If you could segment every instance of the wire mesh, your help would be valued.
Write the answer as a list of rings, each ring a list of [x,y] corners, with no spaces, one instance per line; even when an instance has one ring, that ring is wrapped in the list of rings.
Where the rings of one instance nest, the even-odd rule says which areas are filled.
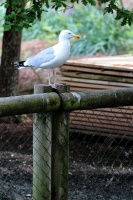
[[[133,135],[133,114],[132,107],[120,107],[118,108],[112,108],[89,110],[75,111],[70,114],[70,145],[69,184],[69,200],[133,200],[133,149],[132,145]],[[33,139],[34,130],[38,129],[41,133],[41,127],[36,127],[36,122],[32,115],[24,115],[18,116],[0,118],[0,199],[10,199],[14,200],[17,199],[31,200],[33,193],[32,186],[34,178],[37,174],[33,173],[33,163],[34,161],[33,144],[39,140],[38,136]],[[67,147],[69,140],[65,135],[66,131],[67,121],[69,113],[60,116],[61,120],[57,125],[57,133],[60,129],[57,145],[60,152],[57,162],[59,165],[61,170],[67,171],[68,166],[65,161],[68,157],[66,145]],[[46,127],[48,135],[44,135],[44,140],[47,140],[47,148],[44,149],[49,158],[51,155],[48,150],[51,146],[50,137],[51,116],[50,113],[45,115],[41,115],[41,123],[46,122],[47,119]],[[67,179],[69,178],[60,171],[58,175],[61,175],[60,186],[62,194],[61,199],[67,194]],[[51,170],[50,165],[49,160],[44,160],[45,166],[48,166],[49,173]],[[45,177],[52,181],[52,177],[47,177],[47,173]],[[49,185],[46,185],[47,190],[50,191]],[[41,145],[43,145],[43,140],[40,140]],[[38,193],[42,194],[40,189]],[[38,165],[37,161],[34,165]],[[40,151],[36,153],[40,154]]]
[[[20,115],[22,116],[17,116],[0,118],[0,198],[1,200],[6,199],[13,199],[11,200],[20,199],[31,199],[32,189],[32,115]]]
[[[132,145],[133,135],[133,122],[132,120],[133,116],[132,107],[123,107],[119,108],[111,108],[90,110],[78,111],[71,112],[70,123],[71,136],[70,141],[70,164],[69,187],[69,199],[81,200],[129,200],[133,199],[133,149]]]

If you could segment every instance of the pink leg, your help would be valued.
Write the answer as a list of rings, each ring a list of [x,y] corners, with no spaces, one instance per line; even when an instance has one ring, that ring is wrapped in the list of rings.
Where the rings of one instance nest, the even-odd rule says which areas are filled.
[[[54,81],[53,87],[56,88],[56,69],[53,69],[53,73]]]
[[[48,69],[48,84],[52,86],[50,78],[50,69]]]

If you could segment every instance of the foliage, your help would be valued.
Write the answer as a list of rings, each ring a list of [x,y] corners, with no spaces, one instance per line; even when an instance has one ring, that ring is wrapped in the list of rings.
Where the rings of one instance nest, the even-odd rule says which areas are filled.
[[[47,12],[42,15],[42,20],[38,25],[38,23],[31,27],[28,31],[26,30],[23,31],[23,39],[27,40],[36,38],[41,39],[49,39],[57,36],[62,29],[69,29],[76,33],[82,35],[80,40],[75,39],[72,45],[72,50],[71,55],[91,55],[97,52],[101,52],[105,54],[116,54],[119,50],[122,53],[129,48],[129,51],[133,40],[133,33],[132,29],[128,26],[121,26],[119,22],[115,20],[113,15],[109,14],[103,15],[102,9],[98,9],[92,6],[83,7],[80,5],[73,9],[69,9],[66,13],[61,12],[57,12],[54,10]]]
[[[7,0],[1,5],[4,5],[6,9],[9,8],[11,9],[11,12],[5,15],[5,22],[4,27],[5,31],[7,31],[11,29],[14,31],[18,31],[23,29],[24,27],[27,28],[31,26],[33,22],[37,19],[39,20],[41,19],[42,5],[44,4],[44,0],[39,1],[35,0],[31,1],[27,0],[24,0],[24,4],[28,5],[24,8],[20,6],[22,2],[19,0]],[[27,6],[29,5],[25,3],[29,3],[30,6]]]
[[[5,10],[1,5],[0,10],[0,14],[1,12],[0,17],[0,38],[2,38],[3,32],[3,26],[1,26],[5,23],[4,22],[3,16],[5,15]]]
[[[48,8],[53,8],[57,10],[61,8],[65,10],[69,7],[73,7],[75,3],[79,3],[82,2],[82,4],[86,6],[89,4],[94,5],[92,6],[96,5],[96,4],[95,0],[70,0],[69,3],[65,0],[50,0],[52,1],[46,0],[23,0],[23,1],[26,6],[27,7],[23,8],[20,6],[22,2],[19,0],[5,0],[1,5],[5,5],[5,8],[10,8],[11,12],[6,15],[5,16],[5,20],[4,29],[7,31],[11,29],[11,30],[16,31],[22,30],[23,28],[27,28],[32,26],[33,23],[37,20],[41,20],[41,16],[43,11],[47,11]],[[107,3],[107,5],[105,8],[105,12],[111,13],[116,12],[116,18],[117,20],[121,20],[121,24],[124,25],[128,23],[130,26],[133,22],[133,11],[127,10],[123,8],[120,8],[117,2],[119,2],[116,0],[98,0],[99,3]]]
[[[115,17],[116,20],[121,20],[121,24],[122,26],[128,24],[128,25],[132,25],[133,21],[133,11],[131,10],[132,11],[123,8],[119,8],[118,4],[116,0],[100,0],[101,2],[102,3],[109,2],[108,6],[105,8],[105,12],[112,13],[115,11],[116,15],[116,19]]]

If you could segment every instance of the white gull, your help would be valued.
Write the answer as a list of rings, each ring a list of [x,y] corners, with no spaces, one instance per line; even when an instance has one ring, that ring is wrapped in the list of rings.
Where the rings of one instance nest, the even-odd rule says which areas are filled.
[[[35,55],[30,57],[25,60],[27,61],[14,62],[14,66],[15,65],[19,66],[19,69],[22,69],[28,67],[33,67],[37,68],[48,69],[48,76],[49,84],[52,85],[51,83],[50,76],[50,69],[54,70],[53,71],[54,79],[54,87],[56,87],[56,72],[55,68],[61,67],[68,59],[70,55],[70,39],[74,37],[76,38],[80,38],[80,36],[75,34],[69,30],[62,30],[59,35],[59,40],[58,44],[43,50]]]

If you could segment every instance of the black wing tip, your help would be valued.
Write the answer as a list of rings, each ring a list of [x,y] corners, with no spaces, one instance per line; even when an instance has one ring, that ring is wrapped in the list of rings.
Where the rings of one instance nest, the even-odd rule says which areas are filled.
[[[20,62],[16,61],[12,63],[11,64],[11,65],[19,67],[24,66],[24,62],[26,61],[18,61]]]
[[[17,62],[10,63],[14,66],[20,67],[19,66],[19,62],[15,61]]]

